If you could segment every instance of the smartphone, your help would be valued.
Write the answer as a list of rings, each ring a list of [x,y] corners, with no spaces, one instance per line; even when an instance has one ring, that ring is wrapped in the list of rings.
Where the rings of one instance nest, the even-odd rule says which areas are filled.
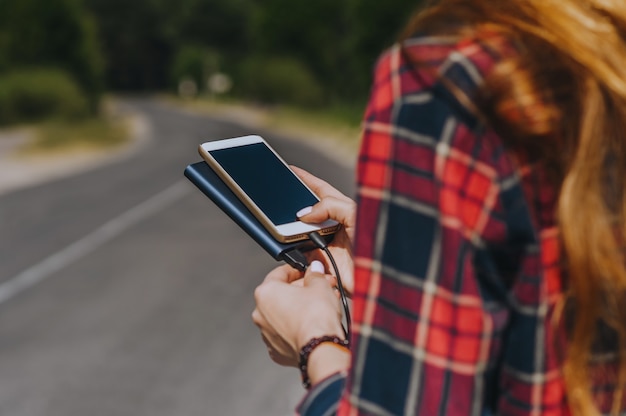
[[[300,271],[304,271],[308,265],[308,261],[304,254],[308,251],[318,247],[309,240],[286,243],[278,242],[232,191],[225,184],[210,166],[204,160],[187,166],[184,171],[184,175],[225,213],[244,231],[273,257],[276,261],[284,261]],[[328,244],[332,241],[334,234],[328,234],[323,237]]]
[[[298,177],[262,137],[257,135],[244,136],[201,143],[198,152],[207,163],[277,241],[285,243],[308,239],[309,232],[316,231],[322,235],[332,234],[339,229],[340,224],[332,219],[318,224],[310,224],[299,221],[295,214],[302,208],[316,204],[320,200]]]

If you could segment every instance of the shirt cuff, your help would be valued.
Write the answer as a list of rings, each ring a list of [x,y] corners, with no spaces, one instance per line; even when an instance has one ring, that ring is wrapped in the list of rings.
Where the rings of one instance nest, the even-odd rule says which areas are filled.
[[[327,416],[336,414],[340,398],[345,384],[347,374],[345,371],[333,374],[319,382],[315,384],[303,398],[296,409],[298,415],[303,416]]]

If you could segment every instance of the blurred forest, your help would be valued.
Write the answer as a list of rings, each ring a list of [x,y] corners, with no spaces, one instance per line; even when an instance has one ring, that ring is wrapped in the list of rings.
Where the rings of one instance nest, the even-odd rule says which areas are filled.
[[[52,113],[70,119],[97,114],[102,95],[106,92],[144,92],[167,91],[185,93],[191,95],[209,93],[266,103],[283,103],[304,107],[322,107],[330,104],[363,102],[368,92],[372,67],[380,52],[393,42],[413,11],[419,6],[419,0],[319,0],[313,1],[267,0],[0,0],[0,125],[37,119]]]

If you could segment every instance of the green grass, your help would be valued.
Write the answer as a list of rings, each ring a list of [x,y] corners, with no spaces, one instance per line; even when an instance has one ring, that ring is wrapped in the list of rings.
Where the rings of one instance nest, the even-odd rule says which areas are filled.
[[[365,102],[361,105],[338,104],[316,109],[307,109],[284,105],[274,105],[266,106],[247,103],[231,98],[223,98],[217,99],[201,97],[191,100],[183,100],[169,95],[166,99],[189,108],[214,114],[239,108],[256,113],[263,122],[265,127],[294,131],[309,135],[324,137],[356,149],[359,143],[362,117],[365,107]]]
[[[90,150],[111,148],[125,143],[128,139],[129,132],[126,124],[120,121],[106,118],[91,118],[73,122],[63,121],[47,121],[42,123],[37,126],[35,139],[26,151],[31,152],[55,152],[71,150]]]
[[[312,109],[312,110],[286,106],[277,107],[275,110],[275,116],[279,119],[291,120],[294,122],[298,122],[306,124],[320,124],[324,126],[348,128],[359,128],[361,121],[364,109],[359,106],[339,105],[333,105],[320,109]]]
[[[291,105],[276,105],[268,107],[275,116],[279,117],[290,118],[295,121],[306,122],[320,122],[324,124],[358,128],[362,120],[363,113],[365,109],[365,103],[337,103],[317,108],[304,108]],[[209,99],[200,97],[197,101],[204,102],[209,102],[219,105],[220,103],[231,104],[242,104],[242,102],[231,98]]]

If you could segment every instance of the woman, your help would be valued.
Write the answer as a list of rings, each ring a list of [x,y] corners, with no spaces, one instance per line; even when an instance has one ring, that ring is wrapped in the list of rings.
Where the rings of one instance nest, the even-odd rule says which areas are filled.
[[[621,0],[440,0],[418,13],[403,39],[380,58],[366,115],[358,169],[358,194],[354,241],[354,274],[347,278],[353,301],[353,331],[349,353],[334,341],[323,342],[310,352],[305,370],[313,386],[298,409],[303,414],[318,415],[332,409],[342,414],[492,415],[581,415],[620,414],[624,409],[624,386],[626,382],[626,271],[624,257],[626,202],[626,10]],[[317,263],[304,277],[284,267],[272,271],[256,292],[257,307],[253,316],[275,361],[297,366],[300,350],[322,335],[341,337],[340,312],[328,270]],[[302,217],[306,222],[333,216],[352,226],[342,197],[333,196]],[[328,194],[334,192],[326,185],[316,183]],[[346,251],[339,255],[349,268]]]

